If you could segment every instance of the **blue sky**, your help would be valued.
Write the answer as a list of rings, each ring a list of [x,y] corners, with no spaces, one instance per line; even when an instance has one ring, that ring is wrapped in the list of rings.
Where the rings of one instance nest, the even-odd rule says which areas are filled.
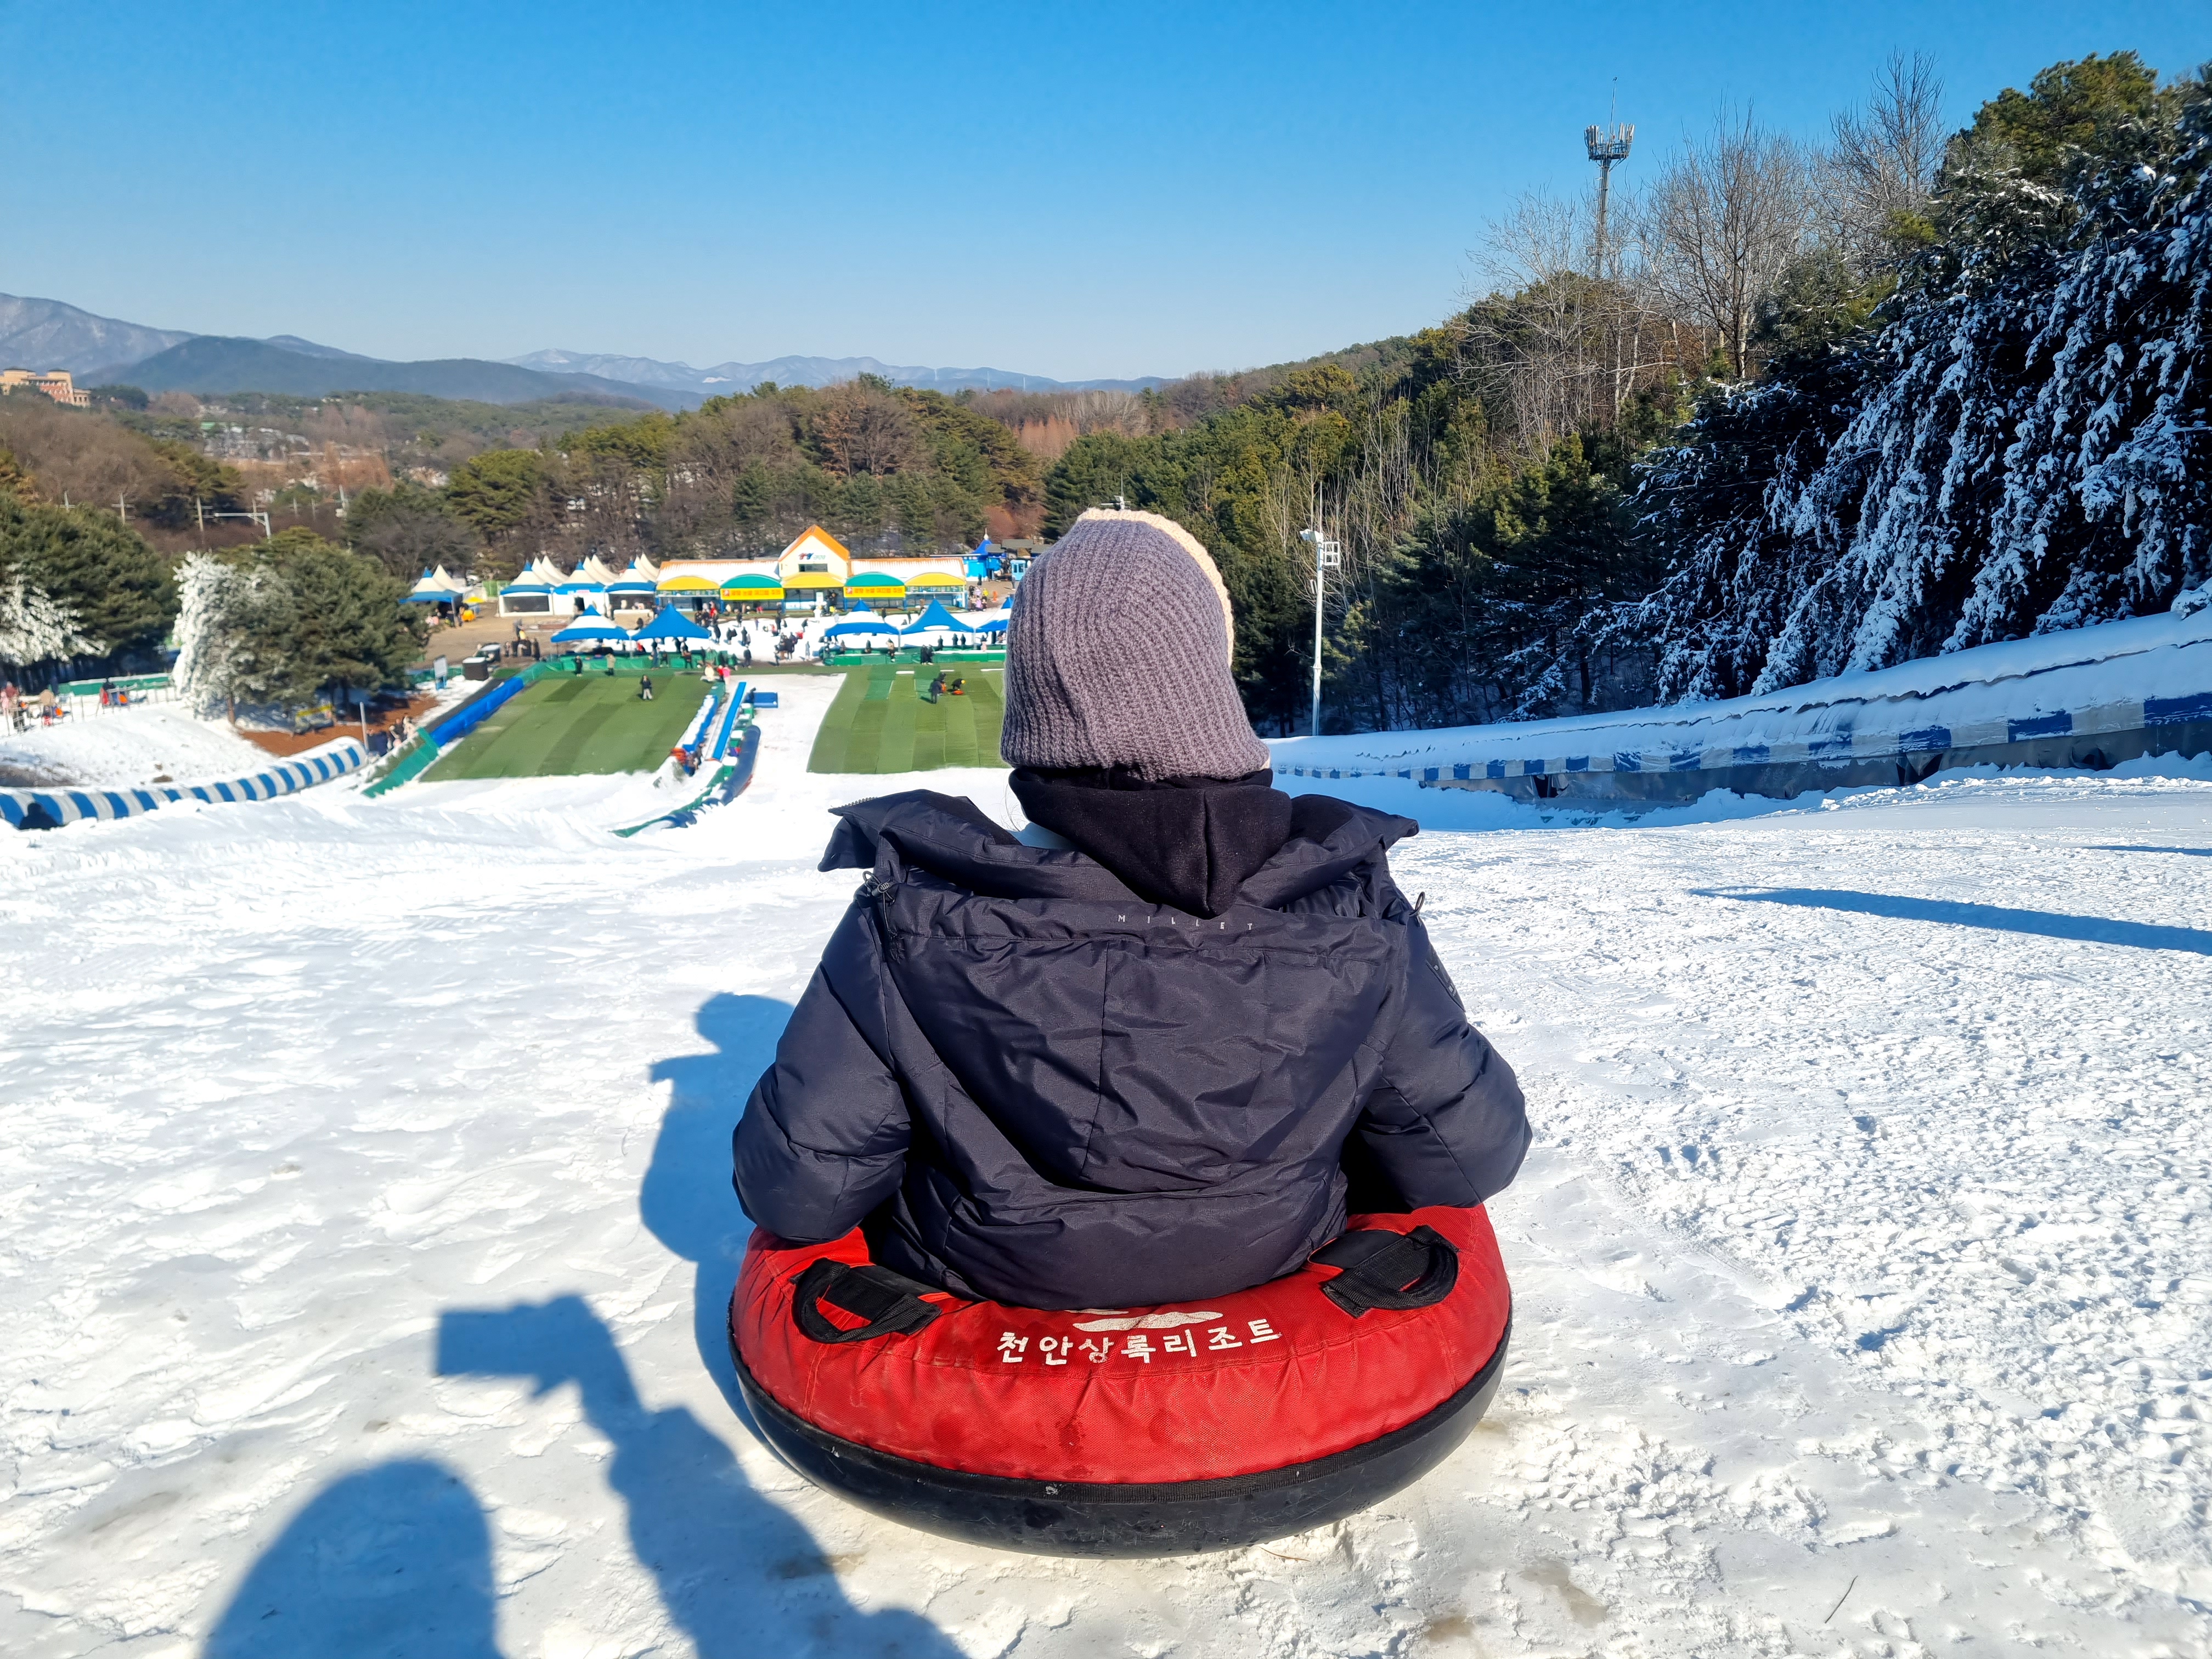
[[[1519,189],[1585,184],[1579,137],[1619,84],[1620,115],[1639,127],[1632,178],[1725,104],[1748,101],[1771,125],[1815,137],[1893,47],[1935,55],[1956,125],[1982,100],[2054,59],[2131,46],[2169,74],[2212,54],[2212,7],[2154,3],[1555,4],[874,5],[256,4],[0,0],[4,206],[0,291],[52,297],[138,322],[214,333],[295,333],[379,356],[512,356],[547,345],[712,363],[799,353],[1012,369],[1069,378],[1182,373],[1279,361],[1428,325],[1464,300],[1485,221]]]

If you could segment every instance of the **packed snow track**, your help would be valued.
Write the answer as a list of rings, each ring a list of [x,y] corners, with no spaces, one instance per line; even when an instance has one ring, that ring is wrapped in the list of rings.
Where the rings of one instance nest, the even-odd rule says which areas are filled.
[[[6,1496],[0,1518],[0,1650],[12,1656],[739,1656],[2212,1654],[2212,1188],[2203,1117],[2212,1073],[2212,775],[1988,778],[1624,828],[1547,822],[1526,806],[1453,805],[1396,857],[1472,1012],[1527,1083],[1539,1149],[1493,1212],[1518,1295],[1507,1383],[1470,1443],[1399,1499],[1334,1528],[1232,1554],[1161,1562],[1054,1561],[973,1550],[869,1519],[787,1473],[733,1412],[720,1320],[746,1232],[726,1182],[728,1134],[854,880],[814,872],[833,799],[923,783],[1008,812],[1002,773],[859,781],[806,775],[804,746],[830,691],[795,679],[750,793],[690,830],[617,841],[640,780],[420,785],[374,802],[350,788],[0,839],[0,1099],[3,1097]]]

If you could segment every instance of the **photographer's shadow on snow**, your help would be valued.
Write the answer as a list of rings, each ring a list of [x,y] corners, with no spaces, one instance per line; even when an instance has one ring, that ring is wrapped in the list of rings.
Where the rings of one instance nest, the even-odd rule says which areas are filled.
[[[489,1531],[477,1502],[457,1474],[434,1462],[404,1459],[344,1475],[319,1493],[259,1557],[224,1611],[202,1652],[209,1659],[497,1659]]]
[[[715,1052],[670,1058],[653,1066],[651,1079],[672,1083],[672,1097],[640,1194],[640,1212],[645,1224],[670,1250],[696,1264],[693,1333],[701,1359],[735,1412],[744,1412],[727,1348],[727,1309],[750,1227],[738,1205],[732,1183],[732,1136],[752,1086],[774,1060],[776,1044],[793,1012],[787,1003],[759,996],[718,994],[697,1012],[696,1028]]]
[[[436,1364],[441,1376],[528,1376],[541,1393],[574,1383],[590,1425],[615,1447],[609,1482],[627,1506],[629,1537],[636,1559],[655,1576],[665,1607],[704,1659],[758,1659],[759,1656],[817,1650],[902,1656],[906,1659],[957,1659],[954,1646],[923,1617],[903,1611],[861,1612],[845,1600],[830,1561],[797,1522],[752,1489],[726,1445],[683,1407],[646,1410],[608,1330],[580,1298],[572,1296],[489,1311],[452,1310],[441,1316]]]

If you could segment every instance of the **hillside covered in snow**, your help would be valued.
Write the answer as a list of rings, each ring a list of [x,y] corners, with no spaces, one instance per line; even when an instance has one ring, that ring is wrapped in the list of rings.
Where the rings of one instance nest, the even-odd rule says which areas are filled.
[[[1430,824],[1392,854],[1475,1019],[1521,1073],[1539,1141],[1522,1178],[1491,1206],[1516,1291],[1512,1356],[1491,1416],[1448,1462],[1392,1501],[1330,1528],[1229,1554],[1151,1563],[998,1555],[873,1521],[781,1466],[737,1411],[720,1318],[748,1231],[727,1180],[731,1129],[854,885],[814,867],[839,800],[921,785],[1018,823],[1002,772],[825,778],[802,769],[833,684],[787,678],[749,793],[690,828],[624,839],[641,778],[417,784],[372,801],[351,785],[0,838],[0,1092],[8,1108],[0,1304],[14,1337],[0,1357],[0,1651],[33,1659],[119,1650],[155,1659],[696,1656],[1237,1656],[2208,1655],[2212,1170],[2198,1119],[2212,1083],[2212,774],[2203,766],[1949,782],[1739,816],[1678,813],[1667,828],[1564,828],[1492,796],[1480,834]]]

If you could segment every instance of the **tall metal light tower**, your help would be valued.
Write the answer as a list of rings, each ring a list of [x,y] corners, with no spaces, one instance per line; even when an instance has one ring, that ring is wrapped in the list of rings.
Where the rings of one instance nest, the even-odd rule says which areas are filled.
[[[1586,128],[1586,148],[1589,159],[1599,166],[1601,179],[1596,223],[1596,274],[1601,281],[1607,276],[1607,236],[1610,173],[1613,166],[1628,159],[1634,134],[1633,125],[1620,125],[1615,120],[1609,130],[1593,125]]]
[[[1325,572],[1341,568],[1341,543],[1324,537],[1318,528],[1299,531],[1299,538],[1313,548],[1315,557],[1315,642],[1311,703],[1311,736],[1322,736],[1321,717],[1323,641],[1323,603]]]

